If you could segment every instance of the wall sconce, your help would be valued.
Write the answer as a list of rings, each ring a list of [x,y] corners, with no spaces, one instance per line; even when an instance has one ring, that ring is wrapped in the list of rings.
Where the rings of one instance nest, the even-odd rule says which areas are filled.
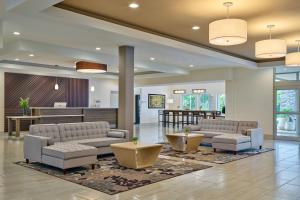
[[[206,89],[192,89],[192,93],[195,94],[205,93],[206,91]]]
[[[173,93],[176,94],[185,94],[186,92],[186,90],[180,89],[178,90],[173,90]]]
[[[91,86],[90,91],[93,92],[95,91],[95,87],[93,86]]]

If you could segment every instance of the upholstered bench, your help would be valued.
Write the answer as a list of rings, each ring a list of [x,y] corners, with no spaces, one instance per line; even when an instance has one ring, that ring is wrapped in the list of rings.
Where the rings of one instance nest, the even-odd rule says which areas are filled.
[[[212,146],[214,149],[215,152],[217,148],[218,149],[225,150],[234,151],[235,154],[239,151],[251,148],[251,140],[250,136],[247,136],[239,134],[225,134],[223,135],[216,136],[212,138]]]
[[[58,143],[50,146],[46,146],[42,148],[42,163],[59,168],[65,170],[70,168],[82,166],[91,164],[93,169],[95,165],[94,165],[97,161],[97,152],[98,154],[97,148],[90,146],[73,143]]]

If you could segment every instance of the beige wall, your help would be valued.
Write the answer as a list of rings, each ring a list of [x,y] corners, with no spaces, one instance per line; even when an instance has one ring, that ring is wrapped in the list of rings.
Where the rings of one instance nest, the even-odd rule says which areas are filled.
[[[240,68],[238,69],[233,69],[233,75],[232,80],[227,80],[225,88],[226,94],[226,118],[236,120],[258,120],[261,126],[264,130],[267,135],[273,135],[273,68],[259,69],[254,70],[252,69],[246,69]]]

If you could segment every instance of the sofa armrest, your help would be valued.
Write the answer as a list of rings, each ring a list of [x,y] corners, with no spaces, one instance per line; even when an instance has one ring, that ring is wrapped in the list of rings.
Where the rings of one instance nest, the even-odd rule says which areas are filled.
[[[50,137],[46,137],[31,135],[25,135],[24,138],[24,158],[27,159],[32,162],[41,162],[42,152],[42,148],[47,145],[52,143],[52,141]]]
[[[121,137],[124,138],[128,140],[129,138],[129,131],[128,130],[116,129],[110,129],[110,131],[108,133],[108,137],[119,137],[115,134],[111,134],[114,132],[117,133],[118,132],[123,134],[125,136]]]
[[[254,129],[248,129],[247,131],[247,135],[250,136],[251,140],[252,147],[261,147],[263,144],[264,140],[264,136],[263,129],[261,128],[256,128]]]
[[[187,128],[189,131],[189,132],[196,131],[200,131],[201,130],[200,126],[194,125],[186,125],[188,126],[184,126],[183,129]]]

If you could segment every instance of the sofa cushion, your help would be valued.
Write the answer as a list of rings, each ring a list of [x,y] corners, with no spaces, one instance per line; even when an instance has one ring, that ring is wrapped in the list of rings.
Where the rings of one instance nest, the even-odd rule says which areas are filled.
[[[246,136],[238,134],[225,134],[227,135],[222,135],[216,136],[212,138],[212,143],[219,143],[234,144],[238,144],[248,142],[252,141],[250,140],[252,139],[248,136]]]
[[[104,137],[101,138],[87,139],[75,141],[73,142],[77,142],[79,144],[91,146],[98,148],[101,147],[107,147],[111,145],[111,144],[118,143],[126,142],[126,139],[120,138]]]
[[[124,132],[118,131],[109,131],[107,135],[108,137],[119,138],[125,138],[126,136]]]
[[[212,138],[212,137],[221,135],[225,134],[229,134],[227,133],[218,132],[208,131],[192,131],[192,133],[203,134],[204,136],[204,137],[208,138]]]
[[[43,147],[42,152],[43,155],[45,155],[62,159],[66,160],[69,159],[77,158],[82,157],[97,155],[97,149],[94,147],[89,146],[65,142],[67,143],[61,143],[49,146]]]
[[[55,142],[60,142],[60,136],[58,126],[55,124],[38,124],[36,125],[31,125],[29,131],[30,135],[34,135],[38,136],[47,137],[51,138],[48,145],[50,145]]]
[[[238,124],[238,128],[237,132],[241,134],[245,135],[247,134],[247,130],[251,129],[258,128],[258,122],[256,121],[239,121]]]
[[[227,120],[206,119],[201,119],[199,122],[200,131],[209,131],[214,132],[231,133],[236,133],[238,128],[238,123],[237,121]]]
[[[89,139],[95,138],[106,137],[108,132],[110,129],[109,124],[110,123],[106,122],[101,121],[103,122],[90,122],[76,123],[72,123],[58,124],[59,131],[61,138],[61,142],[76,140]]]

